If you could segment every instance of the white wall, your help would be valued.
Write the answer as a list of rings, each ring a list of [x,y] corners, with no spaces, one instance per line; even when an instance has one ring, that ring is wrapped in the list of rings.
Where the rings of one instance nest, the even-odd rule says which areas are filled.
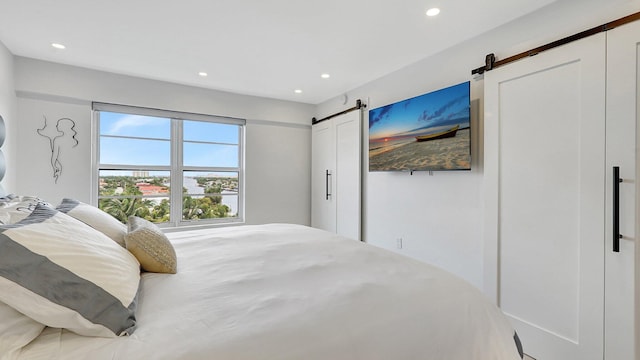
[[[364,224],[364,238],[368,243],[392,250],[442,267],[464,278],[479,287],[483,288],[483,208],[484,200],[482,192],[483,172],[483,77],[472,78],[470,71],[483,65],[485,54],[495,53],[498,60],[619,18],[640,10],[640,0],[561,0],[532,14],[505,25],[348,92],[349,98],[367,100],[370,109],[465,81],[471,80],[472,110],[472,170],[468,172],[434,172],[433,177],[426,173],[368,173],[368,158],[363,162]],[[343,109],[342,100],[340,96],[318,105],[317,117],[322,117]],[[368,126],[364,125],[364,154],[368,153]],[[397,238],[403,238],[403,249],[396,249]]]
[[[0,190],[0,194],[12,192],[15,186],[15,181],[17,174],[14,161],[15,152],[17,120],[16,101],[14,82],[14,65],[13,56],[4,45],[0,41],[0,115],[4,120],[6,128],[6,139],[1,148],[5,158],[6,164],[6,173],[0,184],[5,191]]]
[[[19,140],[16,158],[18,182],[14,192],[22,194],[36,194],[56,205],[63,197],[72,197],[86,202],[90,201],[91,187],[91,102],[93,101],[233,117],[247,119],[245,165],[246,174],[245,195],[245,223],[288,222],[310,225],[310,123],[315,107],[311,105],[228,93],[109,73],[19,57],[15,57],[15,88],[18,96]],[[69,148],[61,156],[63,170],[56,183],[53,177],[48,139],[37,134],[36,130],[44,126],[44,117],[54,124],[60,117],[68,117],[76,122],[79,145]]]
[[[245,202],[247,213],[251,215],[252,223],[278,222],[295,223],[310,225],[310,192],[311,133],[309,124],[305,125],[274,126],[265,122],[251,121],[247,127],[246,142],[247,146],[246,163],[246,179],[248,191]],[[297,209],[297,213],[290,210]]]

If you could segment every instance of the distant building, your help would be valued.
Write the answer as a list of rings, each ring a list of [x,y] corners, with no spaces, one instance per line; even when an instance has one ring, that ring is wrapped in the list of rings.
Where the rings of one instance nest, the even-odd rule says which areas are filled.
[[[150,177],[149,176],[149,171],[133,171],[132,174],[133,177],[144,178]]]
[[[142,195],[161,195],[168,194],[169,191],[167,187],[154,185],[144,182],[139,182],[141,183],[136,183],[136,187],[144,194]]]

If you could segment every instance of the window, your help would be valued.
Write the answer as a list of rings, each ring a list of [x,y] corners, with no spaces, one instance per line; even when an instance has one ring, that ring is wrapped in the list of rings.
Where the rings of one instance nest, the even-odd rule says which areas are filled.
[[[94,198],[99,208],[125,223],[130,215],[142,217],[163,226],[172,227],[197,224],[239,222],[243,220],[243,144],[244,120],[212,116],[98,103],[93,104],[96,135]]]

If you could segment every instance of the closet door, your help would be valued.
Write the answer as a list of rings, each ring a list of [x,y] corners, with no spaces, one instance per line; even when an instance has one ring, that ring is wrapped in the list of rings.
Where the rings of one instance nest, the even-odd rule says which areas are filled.
[[[634,360],[634,342],[637,335],[634,328],[634,321],[640,314],[633,314],[639,306],[634,306],[637,291],[635,278],[637,251],[635,242],[638,218],[636,214],[638,184],[637,180],[638,165],[636,141],[638,135],[640,88],[640,22],[635,22],[610,30],[607,34],[607,126],[606,134],[607,150],[606,202],[607,206],[605,238],[606,286],[605,309],[606,334],[605,339],[605,349],[606,359]],[[619,252],[613,251],[613,177],[612,170],[614,166],[619,167],[620,178],[624,181],[619,184],[619,208],[620,212],[619,227],[620,233],[623,237],[619,240]]]
[[[312,129],[312,226],[318,228],[330,231],[356,240],[360,240],[361,186],[361,110],[346,113],[314,125]]]
[[[510,318],[522,340],[525,353],[542,360],[603,359],[604,292],[605,176],[610,174],[605,164],[605,34],[598,34],[490,71],[485,74],[485,235],[485,286],[487,292]]]
[[[335,138],[333,122],[330,120],[312,126],[312,172],[311,176],[312,184],[312,197],[311,201],[312,209],[312,227],[334,232],[336,231],[336,201],[333,195],[335,174]]]

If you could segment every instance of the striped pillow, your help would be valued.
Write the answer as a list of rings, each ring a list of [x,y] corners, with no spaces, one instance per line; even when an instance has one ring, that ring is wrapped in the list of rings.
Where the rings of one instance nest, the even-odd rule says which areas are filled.
[[[129,252],[95,229],[65,214],[44,205],[39,204],[27,218],[13,225],[0,226],[0,300],[22,313],[47,326],[67,329],[81,335],[111,337],[131,334],[136,327],[135,310],[140,277],[138,261]]]
[[[38,203],[42,203],[46,205],[49,205],[46,201],[34,196],[19,196],[11,194],[0,198],[0,224],[8,225],[16,223],[25,218],[30,214]]]

